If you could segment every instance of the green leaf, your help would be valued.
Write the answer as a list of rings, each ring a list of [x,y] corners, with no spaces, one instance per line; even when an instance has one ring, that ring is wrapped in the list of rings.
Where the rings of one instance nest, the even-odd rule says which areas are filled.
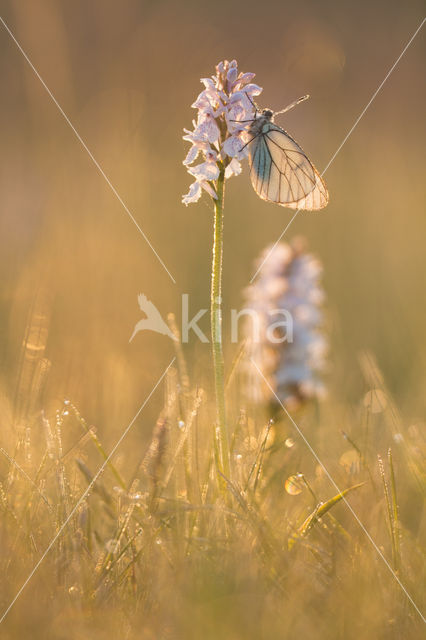
[[[293,536],[289,539],[288,548],[291,549],[299,538],[306,537],[315,524],[336,504],[342,500],[348,493],[366,484],[364,483],[359,483],[348,488],[333,497],[324,503],[319,503],[311,514],[306,519]]]

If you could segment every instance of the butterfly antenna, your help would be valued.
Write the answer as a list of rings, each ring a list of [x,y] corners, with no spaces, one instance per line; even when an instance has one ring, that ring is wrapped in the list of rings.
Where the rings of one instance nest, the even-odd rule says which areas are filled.
[[[245,94],[249,100],[255,110],[254,118],[245,120],[232,119],[230,122],[245,123],[253,122],[256,120],[257,114],[260,110],[256,104],[252,99],[249,94]]]
[[[285,113],[294,108],[294,107],[308,99],[309,99],[310,95],[306,95],[304,96],[303,96],[291,103],[283,109],[279,111],[274,113],[274,116]]]
[[[254,120],[255,118],[256,120],[256,116],[259,111],[260,111],[258,107],[251,97],[247,92],[246,94],[247,98],[248,98],[255,110]]]

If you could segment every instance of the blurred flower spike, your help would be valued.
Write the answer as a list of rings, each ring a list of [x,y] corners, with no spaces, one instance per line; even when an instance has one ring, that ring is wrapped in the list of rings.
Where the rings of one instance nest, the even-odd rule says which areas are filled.
[[[246,145],[249,140],[246,121],[254,118],[253,98],[261,93],[262,88],[252,83],[255,73],[239,73],[237,62],[224,60],[216,66],[216,74],[210,78],[202,78],[201,82],[205,87],[192,105],[198,112],[197,119],[193,121],[193,131],[186,130],[183,139],[191,143],[191,147],[183,163],[195,181],[191,185],[188,193],[181,200],[186,205],[196,202],[200,199],[203,188],[213,199],[217,199],[215,182],[219,176],[221,170],[225,169],[225,179],[240,174],[242,169],[240,161],[248,155],[248,149]],[[204,161],[199,164],[193,165],[201,153]]]
[[[322,266],[318,259],[306,250],[306,241],[302,238],[295,238],[291,244],[281,243],[273,247],[267,247],[259,259],[260,269],[257,279],[245,290],[246,308],[254,310],[260,319],[260,338],[255,344],[252,340],[252,328],[250,322],[246,326],[249,354],[268,381],[268,389],[260,390],[256,372],[254,385],[249,384],[249,393],[255,402],[260,400],[259,395],[266,394],[274,405],[277,398],[271,396],[271,388],[279,401],[293,410],[310,399],[321,399],[325,394],[325,387],[322,379],[327,367],[328,340],[324,330],[323,306],[325,297],[321,282]],[[284,309],[289,313],[292,320],[292,332],[284,342],[271,342],[267,333],[277,320],[277,313]]]

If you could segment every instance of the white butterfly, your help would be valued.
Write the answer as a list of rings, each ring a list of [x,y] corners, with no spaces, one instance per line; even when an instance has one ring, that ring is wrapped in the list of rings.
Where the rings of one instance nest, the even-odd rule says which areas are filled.
[[[326,186],[322,178],[303,150],[289,134],[274,123],[274,116],[285,112],[309,97],[305,96],[291,104],[283,110],[275,113],[269,109],[264,109],[259,112],[256,106],[255,116],[247,131],[251,138],[248,143],[249,147],[250,176],[253,187],[261,199],[295,209],[316,210],[321,209],[328,204],[329,198]]]

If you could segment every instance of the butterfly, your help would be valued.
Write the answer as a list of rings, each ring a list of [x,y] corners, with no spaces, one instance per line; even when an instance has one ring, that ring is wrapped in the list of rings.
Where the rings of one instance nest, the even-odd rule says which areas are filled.
[[[327,205],[329,200],[328,190],[320,174],[299,145],[286,131],[274,123],[274,116],[286,112],[310,96],[305,96],[291,104],[281,111],[275,112],[269,109],[258,110],[255,104],[255,115],[247,130],[250,139],[247,143],[249,150],[250,176],[253,187],[259,197],[264,200],[294,209],[315,210],[321,209]]]

